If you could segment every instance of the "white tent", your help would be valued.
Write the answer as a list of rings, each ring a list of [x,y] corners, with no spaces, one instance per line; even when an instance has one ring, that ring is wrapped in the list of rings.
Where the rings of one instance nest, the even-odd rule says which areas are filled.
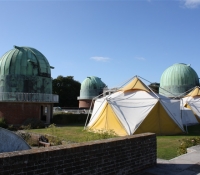
[[[97,130],[113,130],[119,135],[128,135],[147,132],[151,132],[155,133],[159,135],[166,135],[179,134],[184,132],[184,130],[181,118],[180,107],[180,100],[172,100],[166,97],[154,93],[136,76],[131,82],[117,92],[102,98],[96,100],[94,106],[92,115],[90,120],[87,126],[88,129]]]

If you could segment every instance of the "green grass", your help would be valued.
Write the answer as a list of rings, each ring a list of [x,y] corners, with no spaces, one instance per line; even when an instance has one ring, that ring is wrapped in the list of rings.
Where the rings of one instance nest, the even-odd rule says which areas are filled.
[[[157,157],[159,158],[168,160],[173,158],[177,156],[177,152],[181,142],[179,142],[183,139],[188,139],[198,137],[200,137],[200,125],[195,125],[187,128],[188,129],[188,133],[184,135],[174,136],[157,136]]]
[[[54,135],[58,137],[58,138],[67,142],[83,142],[92,140],[96,140],[106,138],[113,137],[112,133],[110,136],[100,135],[85,131],[83,125],[79,125],[74,126],[72,125],[70,126],[57,127],[42,129],[38,129],[30,130],[30,132],[39,133],[44,135],[47,134]],[[176,136],[157,136],[157,157],[159,158],[168,160],[173,158],[177,156],[177,151],[180,145],[180,141],[183,139],[187,139],[196,137],[200,137],[200,125],[196,125],[194,126],[188,127],[188,134]]]
[[[71,125],[71,126],[53,127],[42,129],[37,129],[29,130],[29,131],[34,133],[38,133],[42,135],[47,135],[47,134],[56,136],[60,139],[67,142],[74,142],[78,143],[87,141],[103,139],[114,137],[115,137],[115,133],[108,131],[110,132],[101,132],[101,134],[96,134],[92,132],[87,132],[89,131],[84,130],[84,126],[83,125],[77,126]]]
[[[159,158],[168,160],[173,158],[177,156],[177,152],[179,145],[180,147],[180,141],[178,141],[186,138],[192,138],[192,136],[157,136],[157,157]]]

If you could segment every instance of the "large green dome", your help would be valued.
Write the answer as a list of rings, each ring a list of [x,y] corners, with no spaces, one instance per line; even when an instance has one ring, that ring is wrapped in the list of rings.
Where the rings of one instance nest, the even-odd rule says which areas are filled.
[[[100,78],[93,76],[89,76],[91,77],[87,77],[81,84],[80,96],[79,99],[91,99],[97,96],[103,92],[103,88],[106,87],[105,83],[102,82]]]
[[[30,47],[22,47],[14,46],[14,49],[11,50],[5,53],[0,59],[0,92],[15,92],[38,93],[44,93],[51,94],[52,92],[52,84],[50,66],[48,61],[44,55],[42,53],[35,49]]]
[[[175,64],[166,69],[161,76],[160,83],[159,93],[165,96],[170,97],[182,96],[186,94],[186,90],[187,91],[196,86],[199,86],[199,79],[197,74],[193,68],[190,67],[192,66],[182,63],[179,63]]]
[[[47,77],[51,77],[50,66],[48,61],[44,55],[42,53],[35,49],[30,47],[22,47],[14,46],[14,49],[11,50],[7,52],[1,57],[0,62],[0,75],[10,75],[8,74],[17,75],[34,75]]]

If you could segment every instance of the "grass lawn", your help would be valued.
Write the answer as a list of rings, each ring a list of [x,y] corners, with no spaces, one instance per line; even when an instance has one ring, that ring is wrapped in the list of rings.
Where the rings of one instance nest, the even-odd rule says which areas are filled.
[[[159,158],[168,160],[173,158],[177,156],[177,150],[180,145],[180,141],[178,141],[182,139],[193,138],[193,136],[189,136],[185,135],[183,136],[157,136],[157,157]]]
[[[200,137],[200,125],[195,125],[193,126],[189,126],[188,129],[188,134],[176,136],[157,136],[157,157],[162,159],[166,159],[168,160],[173,158],[177,156],[177,150],[180,145],[180,140],[185,139],[193,138],[198,137]]]
[[[78,143],[87,141],[96,140],[112,137],[114,137],[115,136],[111,134],[109,137],[108,133],[101,134],[97,134],[90,132],[86,132],[88,131],[84,130],[84,126],[82,125],[76,126],[78,125],[71,125],[71,126],[53,127],[42,129],[37,129],[29,130],[29,132],[37,133],[43,135],[47,134],[51,135],[56,136],[60,139],[67,142],[74,142]]]
[[[71,126],[55,127],[43,129],[38,129],[30,130],[30,132],[39,133],[44,135],[47,134],[53,135],[58,137],[62,140],[66,141],[67,142],[83,142],[92,140],[96,140],[100,139],[107,138],[104,134],[102,138],[102,136],[84,131],[84,127],[85,126],[82,125],[78,126]],[[194,126],[188,127],[188,134],[176,136],[157,136],[157,157],[159,158],[168,160],[173,158],[177,156],[177,150],[180,145],[180,140],[185,139],[193,138],[196,137],[200,137],[200,125],[196,125]]]

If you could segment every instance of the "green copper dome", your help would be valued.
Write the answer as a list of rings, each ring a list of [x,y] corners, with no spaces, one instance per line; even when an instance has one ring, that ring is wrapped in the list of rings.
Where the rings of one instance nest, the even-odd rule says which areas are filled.
[[[183,63],[179,63],[175,64],[166,69],[161,76],[160,83],[159,93],[165,96],[169,97],[173,97],[182,95],[182,96],[186,94],[184,93],[194,87],[199,85],[199,79],[197,74],[194,70],[194,69],[189,66],[191,65],[187,65]]]
[[[106,87],[105,83],[102,82],[100,78],[93,76],[89,76],[91,77],[87,77],[82,83],[81,86],[80,95],[79,99],[91,99],[97,96],[103,92],[103,88]]]
[[[46,58],[42,53],[35,49],[30,47],[22,47],[14,46],[14,48],[3,55],[0,60],[0,75],[10,75],[8,74],[17,75],[34,75],[47,77],[51,77],[50,68],[50,67],[49,63]]]
[[[39,93],[47,93],[51,94],[52,92],[52,86],[51,73],[50,68],[52,68],[49,64],[48,60],[46,58],[42,53],[35,49],[30,47],[22,47],[14,46],[14,49],[11,50],[5,53],[0,59],[0,92],[16,92]]]

